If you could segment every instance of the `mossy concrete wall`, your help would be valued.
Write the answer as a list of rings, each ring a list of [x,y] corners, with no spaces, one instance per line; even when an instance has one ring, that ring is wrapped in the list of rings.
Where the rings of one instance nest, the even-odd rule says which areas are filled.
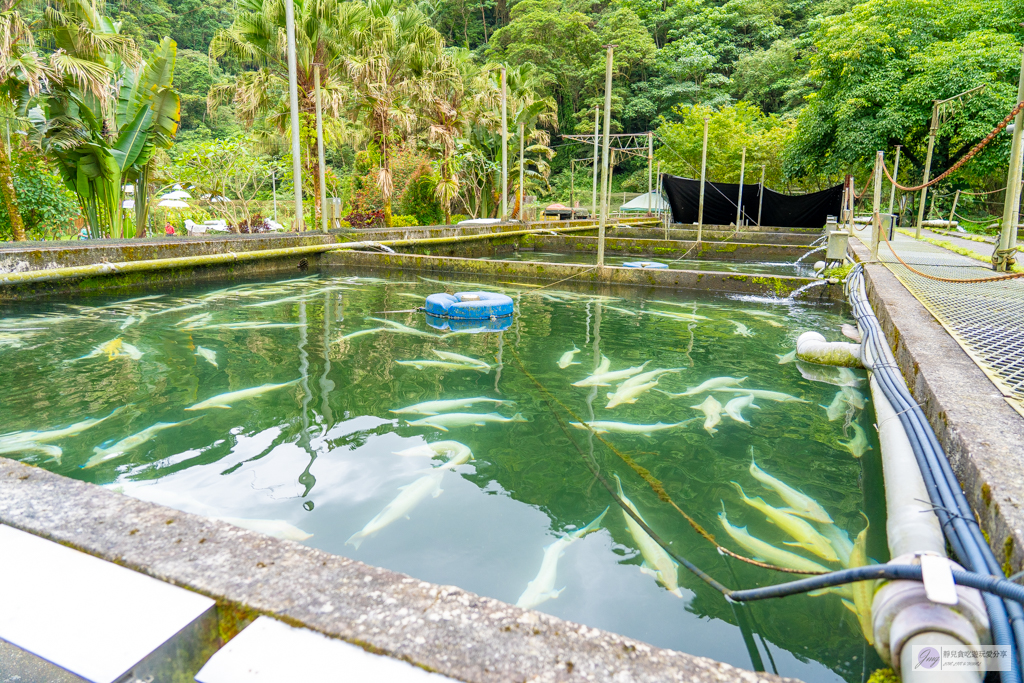
[[[674,240],[618,238],[605,238],[605,253],[614,255],[662,258],[685,258],[737,261],[794,261],[808,251],[807,247],[789,245],[722,242],[690,242]],[[530,235],[523,237],[521,243],[523,247],[541,251],[567,252],[571,251],[596,253],[598,246],[598,238],[573,235],[563,236]]]
[[[661,270],[544,263],[513,261],[495,261],[466,258],[409,254],[387,254],[342,250],[324,254],[321,266],[328,271],[333,267],[367,269],[382,277],[404,277],[402,271],[417,270],[446,275],[469,275],[485,278],[511,279],[549,282],[565,280],[575,286],[620,286],[683,289],[766,295],[783,297],[802,286],[815,281],[811,278],[704,271]],[[841,285],[828,285],[812,290],[811,296],[820,301],[843,301],[844,297]]]
[[[765,244],[808,245],[820,236],[820,230],[807,234],[788,232],[751,231],[746,229],[742,231],[729,230],[725,231],[704,229],[701,234],[702,240],[712,242],[745,242]],[[666,231],[662,228],[615,227],[608,231],[607,236],[640,239],[666,239]],[[667,239],[674,240],[695,241],[697,237],[697,229],[674,229],[667,230]]]

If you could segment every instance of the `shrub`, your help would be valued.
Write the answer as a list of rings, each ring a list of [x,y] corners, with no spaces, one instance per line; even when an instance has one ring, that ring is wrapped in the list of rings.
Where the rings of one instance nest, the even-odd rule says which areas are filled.
[[[451,217],[452,224],[456,224],[464,220],[468,220],[469,216],[461,214],[453,214]]]
[[[384,212],[380,210],[366,211],[365,212],[353,211],[342,219],[352,227],[358,229],[366,229],[380,227],[384,226],[385,221],[384,216]]]
[[[391,227],[411,227],[421,225],[421,222],[413,215],[393,215],[392,220]]]
[[[243,219],[238,226],[238,232],[243,234],[258,233],[263,233],[270,232],[270,226],[266,218],[257,213],[252,215],[249,219]]]
[[[443,222],[443,210],[434,193],[436,179],[427,164],[423,164],[410,180],[401,198],[401,208],[404,213],[413,215],[417,221],[416,225],[435,225]]]
[[[34,240],[55,239],[63,233],[73,230],[74,220],[81,214],[76,197],[68,190],[59,176],[43,156],[25,151],[12,141],[11,167],[20,213],[24,223],[27,237]],[[10,222],[5,205],[0,201],[0,240],[12,240]]]

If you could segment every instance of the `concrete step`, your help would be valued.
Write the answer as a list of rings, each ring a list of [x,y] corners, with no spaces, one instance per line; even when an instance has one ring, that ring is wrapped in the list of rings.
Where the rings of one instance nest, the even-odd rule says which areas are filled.
[[[200,683],[294,683],[298,681],[344,681],[348,683],[449,683],[453,679],[421,669],[403,661],[370,653],[359,647],[343,641],[326,637],[309,629],[293,627],[262,615],[241,632],[209,660],[194,679]]]
[[[0,616],[0,681],[111,683],[136,680],[181,680],[182,673],[191,675],[217,647],[216,607],[213,600],[8,526],[0,525]]]

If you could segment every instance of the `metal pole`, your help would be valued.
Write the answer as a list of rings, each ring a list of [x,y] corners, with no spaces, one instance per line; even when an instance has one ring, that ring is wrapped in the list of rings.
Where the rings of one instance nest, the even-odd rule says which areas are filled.
[[[761,176],[759,184],[759,202],[758,211],[757,226],[760,227],[761,225],[762,208],[763,204],[764,184],[766,166],[762,164]]]
[[[923,183],[927,185],[930,175],[930,169],[934,144],[936,138],[938,127],[938,106],[937,102],[933,106],[933,112],[931,121],[926,159],[923,178]],[[921,191],[918,217],[915,232],[915,238],[920,240],[921,234],[922,223],[924,219],[927,193],[927,187],[923,187]]]
[[[274,221],[277,222],[278,215],[277,214],[276,189],[276,169],[272,169],[272,183],[273,201]]]
[[[664,227],[664,239],[668,240],[668,222],[667,224],[665,213],[660,202],[664,201],[662,198],[663,184],[661,170],[661,160],[659,160],[657,166],[657,177],[658,181],[657,186],[657,192],[659,199],[659,203],[658,212]]]
[[[896,153],[894,163],[894,167],[893,176],[894,180],[898,180],[898,170],[902,145],[896,145]],[[892,185],[891,190],[888,209],[888,214],[893,214],[896,189],[895,181]]]
[[[883,177],[882,165],[884,162],[884,151],[877,151],[876,156],[873,203],[873,226],[874,228],[872,238],[872,260],[877,262],[879,243],[881,240],[881,232],[882,228],[881,223],[880,212],[882,188],[882,175]]]
[[[314,64],[314,76],[316,119],[316,125],[320,195],[321,226],[324,233],[328,232],[328,221],[326,197],[325,157],[323,133],[322,110],[320,83],[320,64]]]
[[[1009,270],[1009,262],[1012,257],[1012,250],[1016,248],[1018,225],[1020,218],[1019,208],[1021,192],[1022,170],[1022,134],[1024,127],[1024,110],[1015,117],[1004,203],[1004,208],[999,246],[993,257],[994,269],[1001,271]],[[1017,99],[1017,103],[1024,102],[1024,51],[1022,51],[1022,60]]]
[[[572,220],[576,218],[575,214],[574,187],[574,174],[575,160],[570,160],[570,206],[571,212],[570,216]]]
[[[508,142],[507,119],[507,91],[506,68],[502,66],[501,71],[501,114],[502,136],[502,165],[501,180],[502,184],[501,197],[501,220],[505,222],[508,218],[507,203],[507,152]]]
[[[599,124],[600,109],[596,104],[595,107],[594,151],[593,162],[593,178],[592,205],[591,220],[598,215],[597,200],[598,178],[599,142],[599,137],[600,133]]]
[[[653,152],[653,132],[647,132],[648,140],[648,191],[647,196],[648,200],[647,205],[647,214],[648,216],[652,215],[652,194]]]
[[[697,243],[701,243],[702,238],[705,181],[709,118],[705,116],[704,120],[703,139],[701,169],[699,196],[698,223]]]
[[[950,214],[949,221],[949,228],[952,229],[953,227],[953,221],[957,204],[961,193],[961,190],[958,189],[955,194]]]
[[[284,0],[285,10],[287,42],[288,81],[290,114],[294,200],[295,213],[294,226],[296,231],[303,231],[302,168],[300,146],[300,132],[299,111],[297,87],[297,69],[294,14],[293,0]]]
[[[519,154],[520,152],[519,193],[519,208],[518,217],[520,221],[524,221],[525,195],[524,180],[525,182],[524,167],[525,133],[524,123],[519,124],[520,147]]]
[[[606,66],[603,137],[601,205],[597,265],[601,268],[604,264],[605,236],[609,205],[608,197],[610,189],[609,185],[610,147],[609,143],[611,103],[613,53],[614,45],[607,45]]]
[[[741,228],[742,212],[742,207],[743,189],[745,170],[745,161],[746,149],[745,145],[742,149],[741,158],[741,169],[739,181],[739,186],[737,206],[736,228]]]

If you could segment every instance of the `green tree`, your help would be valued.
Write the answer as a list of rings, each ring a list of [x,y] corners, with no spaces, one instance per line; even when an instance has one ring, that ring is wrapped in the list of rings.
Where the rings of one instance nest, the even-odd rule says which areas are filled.
[[[37,153],[18,144],[16,138],[12,143],[11,162],[18,206],[27,237],[40,240],[57,238],[70,227],[79,213],[77,198],[67,190],[60,176],[54,169],[51,162]],[[0,240],[13,239],[12,221],[6,206],[0,206]]]

